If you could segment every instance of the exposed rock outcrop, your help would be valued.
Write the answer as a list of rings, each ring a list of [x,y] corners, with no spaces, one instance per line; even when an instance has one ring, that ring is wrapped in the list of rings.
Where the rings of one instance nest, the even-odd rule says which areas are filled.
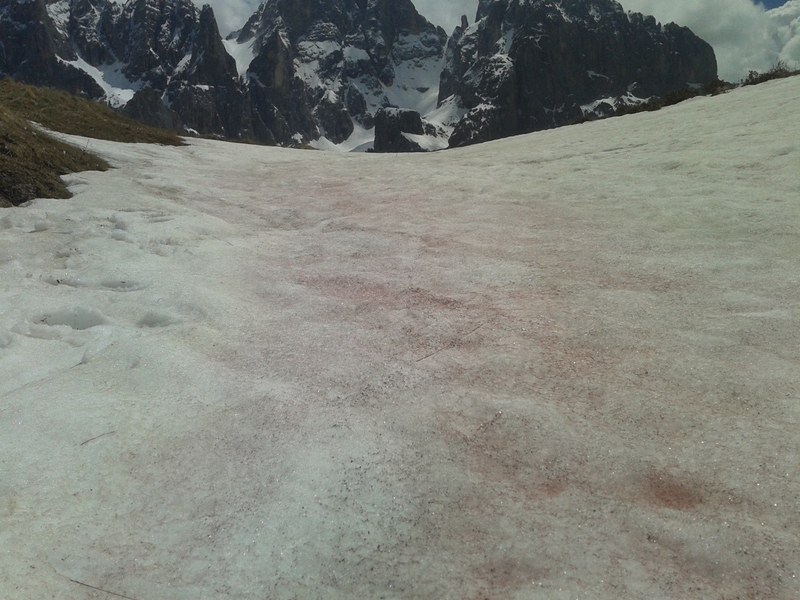
[[[440,101],[453,95],[467,111],[452,133],[449,146],[458,146],[571,123],[582,116],[589,105],[599,106],[601,100],[633,94],[640,98],[659,95],[690,85],[704,85],[717,79],[717,67],[713,49],[689,30],[673,24],[662,26],[651,17],[625,12],[615,0],[480,0],[476,24],[463,23],[449,40],[439,93]]]
[[[417,12],[410,0],[273,0],[262,5],[241,30],[231,37],[240,45],[251,44],[255,56],[247,71],[254,107],[267,123],[276,114],[280,116],[273,132],[275,138],[284,143],[298,136],[310,141],[322,136],[337,144],[350,137],[356,127],[373,128],[375,114],[381,107],[396,106],[425,111],[435,106],[441,62],[447,36],[443,30],[432,25]]]
[[[37,85],[50,85],[74,93],[85,94],[93,98],[103,97],[104,91],[86,72],[66,62],[76,60],[77,56],[69,40],[66,17],[60,23],[51,18],[48,2],[44,0],[32,0],[28,2],[5,2],[0,8],[0,74],[7,74],[26,82]],[[58,16],[68,16],[58,12]]]
[[[378,110],[375,120],[375,131],[374,152],[419,152],[423,150],[419,144],[411,139],[408,135],[423,135],[425,131],[422,119],[418,112],[404,109],[388,108]]]

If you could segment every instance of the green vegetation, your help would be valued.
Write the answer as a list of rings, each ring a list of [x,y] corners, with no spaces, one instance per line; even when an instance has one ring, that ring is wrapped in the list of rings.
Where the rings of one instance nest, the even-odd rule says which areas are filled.
[[[105,161],[76,147],[59,141],[39,131],[26,121],[0,105],[0,206],[8,206],[17,205],[36,197],[67,198],[71,195],[59,176],[69,173],[88,170],[105,170],[110,167]]]
[[[656,111],[668,106],[674,105],[697,96],[714,96],[728,91],[737,87],[755,85],[772,80],[800,75],[800,70],[789,68],[785,62],[779,61],[765,73],[751,71],[746,78],[737,84],[729,83],[719,79],[702,87],[678,89],[668,93],[662,97],[655,97],[640,104],[624,105],[615,105],[613,116],[621,116],[649,111]],[[577,119],[576,124],[597,119],[595,117]]]
[[[742,86],[756,85],[767,81],[800,75],[800,70],[796,69],[790,69],[786,62],[779,60],[765,73],[754,71],[750,71],[747,77],[741,83]]]
[[[175,133],[146,126],[120,115],[102,103],[88,101],[61,91],[24,85],[7,78],[0,82],[0,106],[4,106],[24,119],[36,122],[49,129],[63,133],[113,141],[126,142],[154,143],[168,145],[183,145],[181,138]]]
[[[118,115],[105,105],[83,99],[58,91],[19,84],[9,79],[5,79],[0,82],[0,207],[16,206],[35,197],[67,198],[71,195],[59,177],[68,173],[89,170],[105,170],[110,167],[105,161],[78,147],[57,140],[28,123],[33,121],[53,130],[69,134],[123,142],[159,143],[169,145],[182,145],[182,140],[176,134],[148,127]]]
[[[659,110],[663,108],[677,104],[689,99],[699,96],[710,96],[717,95],[731,89],[735,86],[721,80],[717,80],[707,84],[703,87],[691,88],[687,87],[669,92],[664,97],[656,97],[637,105],[628,105],[617,108],[615,116],[619,116],[643,112],[650,112]]]

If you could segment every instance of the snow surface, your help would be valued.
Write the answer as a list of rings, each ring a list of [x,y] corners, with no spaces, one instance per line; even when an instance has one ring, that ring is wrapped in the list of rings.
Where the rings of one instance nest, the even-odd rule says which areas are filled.
[[[341,85],[336,78],[329,78],[324,80],[320,78],[321,68],[320,61],[330,61],[332,56],[339,56],[342,51],[342,47],[339,43],[330,41],[303,41],[298,44],[298,56],[294,59],[295,76],[301,79],[310,89],[321,88],[337,94]]]
[[[425,134],[410,134],[412,133],[401,132],[401,135],[408,140],[417,144],[423,151],[438,151],[448,148],[448,140],[447,136],[441,136]]]
[[[800,122],[800,79],[795,78],[690,101],[662,111],[600,121],[434,154],[390,156],[289,150],[197,140],[178,148],[71,139],[115,163],[112,171],[69,176],[73,200],[43,200],[0,212],[0,597],[21,600],[124,597],[142,600],[289,598],[555,598],[800,598],[799,476],[800,435],[800,143],[789,123]]]
[[[430,56],[423,58],[411,58],[400,60],[394,65],[395,83],[391,86],[383,88],[390,105],[415,111],[423,115],[435,109],[437,105],[440,77],[444,64],[444,56]],[[423,45],[424,40],[416,36],[400,36],[395,48],[395,53],[413,56],[423,56],[425,51],[418,48]]]
[[[429,122],[441,126],[449,128],[451,132],[467,111],[463,106],[461,106],[455,96],[450,96],[442,101],[441,105],[432,111],[423,116]]]
[[[103,89],[106,95],[106,101],[113,107],[118,108],[128,103],[143,86],[142,82],[132,82],[124,75],[123,70],[126,64],[118,62],[97,67],[90,64],[80,57],[71,61],[65,60],[58,57],[59,61],[77,68],[85,72],[94,79],[97,84]]]
[[[324,136],[321,137],[317,140],[312,140],[309,144],[313,149],[340,152],[366,152],[374,147],[374,128],[366,128],[355,121],[353,123],[353,132],[348,139],[341,143],[336,144]]]
[[[647,102],[650,98],[641,98],[630,92],[628,92],[620,96],[612,96],[598,99],[585,105],[581,105],[581,109],[585,117],[596,113],[597,108],[602,104],[606,104],[613,108],[615,108],[621,105],[626,106],[636,106]],[[607,115],[600,114],[599,116],[603,117]]]

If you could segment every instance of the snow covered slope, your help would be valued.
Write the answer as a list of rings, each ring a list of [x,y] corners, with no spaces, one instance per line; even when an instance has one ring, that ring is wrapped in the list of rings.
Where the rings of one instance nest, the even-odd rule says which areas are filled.
[[[787,123],[800,122],[800,78],[690,101],[662,111],[591,123],[430,155],[345,155],[194,141],[182,149],[76,140],[118,165],[114,171],[70,176],[74,199],[0,211],[0,598],[86,600],[114,595],[137,599],[368,598],[765,598],[785,600],[800,598],[798,523],[800,425],[800,143]]]

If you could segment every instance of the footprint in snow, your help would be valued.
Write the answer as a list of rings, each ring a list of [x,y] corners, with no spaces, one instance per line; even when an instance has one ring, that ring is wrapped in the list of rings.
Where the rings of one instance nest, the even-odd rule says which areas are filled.
[[[81,331],[109,323],[106,317],[98,310],[91,308],[79,306],[67,309],[62,309],[43,314],[34,319],[34,323],[51,327],[58,326],[65,326],[75,330]]]
[[[160,312],[150,311],[141,317],[137,323],[138,328],[157,328],[166,327],[180,322],[180,320],[169,314]]]
[[[73,277],[66,275],[61,276],[57,275],[49,275],[43,278],[44,283],[54,286],[65,286],[75,288],[82,288],[102,290],[124,293],[138,291],[146,289],[146,285],[131,279],[105,279],[98,283],[87,282],[79,278]]]

